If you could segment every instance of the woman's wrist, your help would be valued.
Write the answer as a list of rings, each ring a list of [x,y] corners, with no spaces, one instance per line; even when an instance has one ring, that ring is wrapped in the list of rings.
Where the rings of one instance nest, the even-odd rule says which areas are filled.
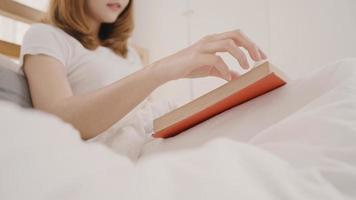
[[[146,71],[147,69],[148,76],[151,77],[154,82],[158,87],[168,82],[169,81],[162,71],[160,70],[158,61],[153,63],[152,63],[146,66],[145,69]]]

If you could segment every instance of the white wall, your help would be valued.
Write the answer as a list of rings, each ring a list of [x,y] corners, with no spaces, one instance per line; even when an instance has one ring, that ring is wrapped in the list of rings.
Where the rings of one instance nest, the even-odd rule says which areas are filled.
[[[268,7],[268,0],[222,0],[218,1],[208,0],[192,0],[192,9],[196,12],[192,18],[192,32],[193,40],[197,40],[207,34],[219,32],[223,32],[236,29],[241,29],[263,49],[268,53],[270,49],[269,46],[268,17],[268,9],[264,9]],[[226,82],[217,78],[202,78],[200,79],[194,80],[193,85],[194,96],[198,96]],[[222,56],[230,67],[243,73],[244,71],[239,66],[238,62],[230,56],[224,55]]]
[[[0,28],[0,39],[6,40],[14,43],[21,44],[24,35],[27,30],[30,26],[27,24],[17,21],[11,19],[6,17],[0,16],[0,26],[3,27],[7,27],[5,28]],[[31,7],[41,10],[46,10],[48,6],[49,0],[14,0],[16,1]]]
[[[271,37],[270,41],[271,47],[271,58],[277,65],[282,67],[289,74],[295,78],[332,61],[346,57],[356,56],[356,5],[354,0],[275,0],[270,0],[270,25]]]
[[[186,35],[186,24],[185,19],[182,15],[185,5],[183,0],[135,0],[135,10],[136,26],[133,41],[138,44],[149,49],[150,56],[150,60],[153,61],[169,55],[187,46]],[[182,102],[189,100],[189,81],[185,80],[180,81],[176,81],[168,83],[155,92],[157,96],[167,98],[174,98]]]
[[[268,6],[267,0],[223,0],[219,1],[205,0],[191,0],[190,6],[194,13],[191,19],[191,41],[193,42],[208,34],[241,28],[246,32],[267,51],[269,50],[268,19],[268,13],[266,9]],[[187,35],[187,19],[183,14],[187,9],[187,0],[136,0],[135,6],[136,10],[136,31],[134,35],[133,40],[149,49],[151,56],[151,60],[153,61],[175,52],[187,46],[189,42]],[[216,78],[204,78],[191,81],[187,80],[171,82],[163,87],[157,92],[157,96],[172,97],[178,101],[183,103],[189,100],[191,96],[192,91],[195,97],[224,82]],[[239,70],[237,62],[229,56],[224,56],[227,63],[237,70]],[[249,11],[254,9],[254,13]],[[261,24],[256,26],[253,24]]]
[[[191,22],[192,26],[191,33],[193,42],[206,34],[240,28],[245,32],[268,53],[270,60],[292,77],[296,78],[308,72],[334,60],[346,57],[356,57],[356,11],[356,1],[352,0],[218,0],[189,0],[194,13]],[[153,60],[174,52],[186,46],[187,30],[184,16],[181,15],[186,5],[186,0],[136,0],[136,11],[137,31],[134,38],[149,49]],[[184,82],[173,83],[160,89],[158,96],[175,97],[182,101],[189,100],[190,83]],[[194,97],[198,96],[224,83],[216,78],[194,79],[193,84]],[[229,57],[224,57],[230,66],[236,69],[238,64]]]

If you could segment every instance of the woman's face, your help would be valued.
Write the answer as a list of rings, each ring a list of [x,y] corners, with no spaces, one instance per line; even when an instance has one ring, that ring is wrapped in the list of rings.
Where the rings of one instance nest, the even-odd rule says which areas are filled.
[[[129,3],[130,0],[87,0],[87,3],[90,17],[99,23],[111,23],[115,22],[119,15],[122,13]]]

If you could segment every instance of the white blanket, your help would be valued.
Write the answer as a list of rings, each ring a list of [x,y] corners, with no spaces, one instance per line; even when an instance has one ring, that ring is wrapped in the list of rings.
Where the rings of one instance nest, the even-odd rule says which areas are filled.
[[[2,103],[0,107],[2,126],[2,138],[0,142],[0,199],[77,199],[150,199],[154,200],[161,199],[274,199],[341,199],[342,194],[321,178],[314,175],[300,175],[287,163],[267,152],[226,139],[218,139],[197,147],[173,152],[163,152],[159,154],[141,157],[137,162],[132,162],[124,156],[118,155],[100,145],[83,143],[80,139],[77,132],[68,125],[65,125],[57,119],[42,113],[22,110]],[[17,127],[13,125],[14,121],[18,123]]]
[[[355,59],[329,66],[289,85],[231,110],[191,129],[174,138],[166,140],[153,140],[139,147],[142,151],[138,160],[131,160],[129,156],[115,153],[98,144],[82,142],[76,130],[53,116],[36,111],[20,109],[7,103],[0,102],[0,129],[1,133],[0,148],[0,199],[227,199],[355,199],[356,195],[353,191],[356,185],[356,121],[356,92]]]

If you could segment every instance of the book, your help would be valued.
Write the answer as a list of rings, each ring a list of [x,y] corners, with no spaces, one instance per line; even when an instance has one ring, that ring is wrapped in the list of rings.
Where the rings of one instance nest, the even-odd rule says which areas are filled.
[[[231,108],[246,102],[252,99],[271,91],[284,85],[287,83],[287,77],[279,70],[269,62],[267,61],[258,65],[236,79],[228,82],[225,84],[213,90],[178,108],[169,112],[154,120],[153,127],[154,132],[152,136],[155,138],[167,138],[172,137],[202,122]]]

